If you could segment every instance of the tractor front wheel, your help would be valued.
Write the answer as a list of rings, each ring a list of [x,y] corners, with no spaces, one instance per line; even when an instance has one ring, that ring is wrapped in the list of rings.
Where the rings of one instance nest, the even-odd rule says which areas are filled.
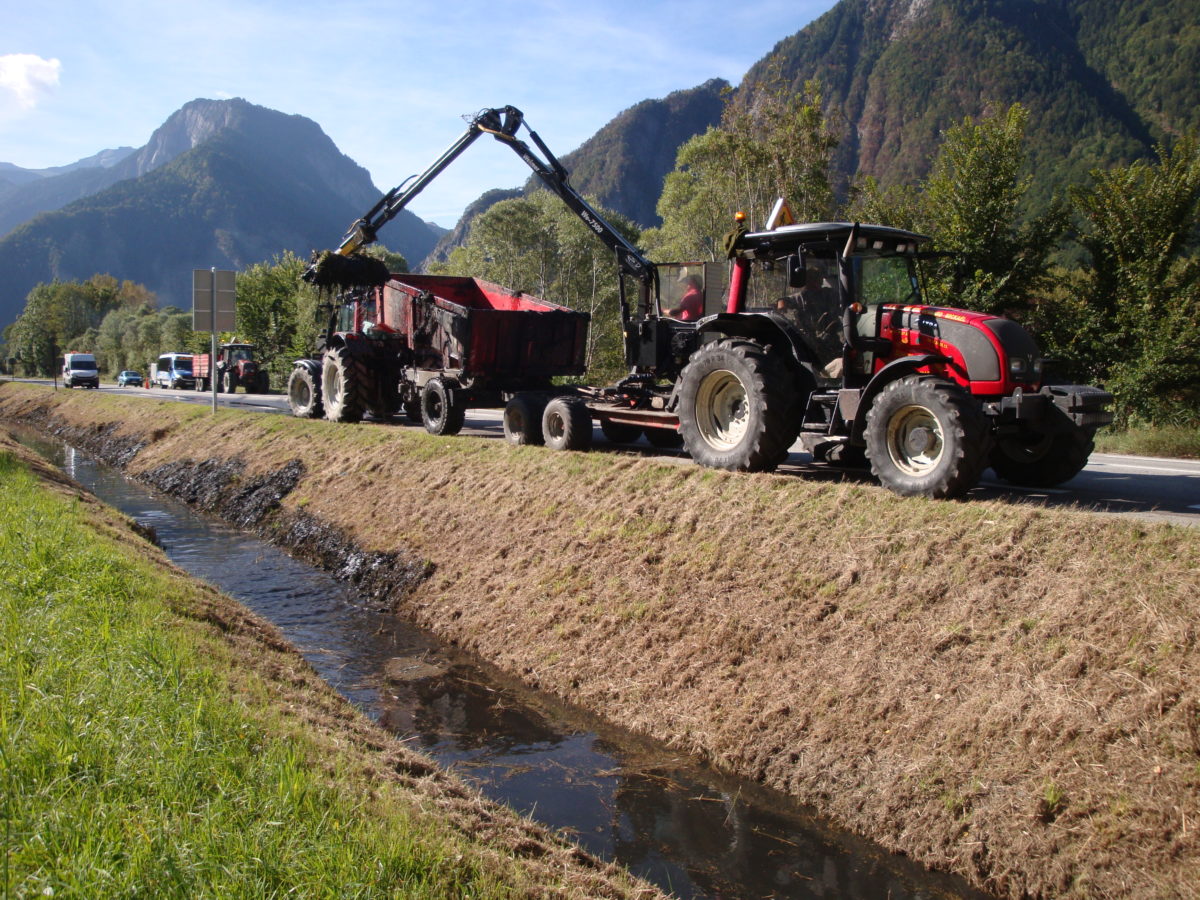
[[[361,420],[365,407],[365,399],[369,383],[369,374],[364,364],[343,346],[326,351],[323,358],[321,385],[325,418],[337,422],[357,422]]]
[[[749,340],[725,339],[703,345],[694,353],[680,375],[678,414],[683,445],[694,460],[704,466],[739,471],[770,471],[784,458],[798,431],[795,412],[798,393],[795,382],[785,366],[762,345]]]
[[[998,438],[990,456],[991,467],[999,478],[1012,484],[1029,487],[1051,487],[1070,480],[1084,468],[1094,447],[1092,433],[1080,428],[1074,428],[1070,431],[1052,434],[1025,432]]]
[[[935,376],[911,375],[889,383],[875,399],[867,413],[866,428],[866,450],[873,473],[885,487],[902,496],[922,496],[941,499],[961,496],[974,487],[987,463],[990,435],[986,420],[977,402],[955,383]]]
[[[298,367],[293,369],[289,377],[287,388],[288,402],[293,416],[303,418],[314,418],[323,415],[323,407],[319,385],[309,368]]]
[[[452,387],[440,376],[435,376],[426,383],[421,393],[421,410],[424,427],[432,435],[453,435],[461,431],[465,421],[465,408],[455,403]]]

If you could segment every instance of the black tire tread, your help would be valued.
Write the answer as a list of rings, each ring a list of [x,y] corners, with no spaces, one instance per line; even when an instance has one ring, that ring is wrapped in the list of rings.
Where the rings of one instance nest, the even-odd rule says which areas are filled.
[[[909,375],[889,383],[873,401],[866,417],[866,454],[872,473],[885,487],[902,496],[923,496],[935,499],[948,499],[962,496],[976,485],[988,463],[991,435],[988,423],[978,402],[955,382],[932,375]],[[886,448],[889,406],[894,402],[933,404],[942,408],[946,417],[943,427],[949,447],[945,463],[928,476],[914,476],[896,469]]]

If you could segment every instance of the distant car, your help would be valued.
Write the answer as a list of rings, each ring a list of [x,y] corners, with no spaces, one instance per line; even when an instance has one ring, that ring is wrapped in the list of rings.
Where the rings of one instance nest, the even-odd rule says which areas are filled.
[[[127,370],[119,373],[116,380],[117,386],[141,386],[144,380],[142,375],[135,371]]]

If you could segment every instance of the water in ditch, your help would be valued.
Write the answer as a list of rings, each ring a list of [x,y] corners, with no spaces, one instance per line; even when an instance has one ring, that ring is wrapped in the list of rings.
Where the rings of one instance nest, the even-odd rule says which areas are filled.
[[[169,558],[194,575],[213,584],[274,623],[327,681],[381,724],[471,783],[486,795],[567,834],[590,852],[615,862],[683,898],[908,898],[983,897],[957,878],[928,873],[914,863],[833,828],[780,793],[709,770],[657,744],[608,726],[582,711],[525,688],[395,616],[368,607],[346,586],[263,542],[195,512],[178,501],[152,491],[69,446],[23,431],[16,434],[103,500],[155,531]]]

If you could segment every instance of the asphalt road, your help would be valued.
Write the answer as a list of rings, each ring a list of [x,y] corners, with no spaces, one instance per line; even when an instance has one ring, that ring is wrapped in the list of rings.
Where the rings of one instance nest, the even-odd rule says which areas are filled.
[[[985,472],[983,481],[968,496],[1017,503],[1031,503],[1049,507],[1069,507],[1200,527],[1200,461],[1095,453],[1084,471],[1064,485],[1049,489],[1017,488],[996,480],[991,470]],[[871,483],[872,477],[866,471],[838,469],[811,461],[810,456],[796,447],[778,472],[824,481],[854,480]],[[217,395],[221,405],[252,410],[287,413],[287,400],[282,394],[252,395],[239,393]],[[212,394],[187,391],[117,387],[106,383],[101,390],[135,396],[182,401],[210,405]],[[500,410],[469,410],[463,434],[499,439],[503,437]],[[686,460],[686,453],[655,450],[644,444],[617,447],[608,443],[596,428],[595,450],[665,456]],[[396,418],[397,427],[406,427],[403,415]]]

